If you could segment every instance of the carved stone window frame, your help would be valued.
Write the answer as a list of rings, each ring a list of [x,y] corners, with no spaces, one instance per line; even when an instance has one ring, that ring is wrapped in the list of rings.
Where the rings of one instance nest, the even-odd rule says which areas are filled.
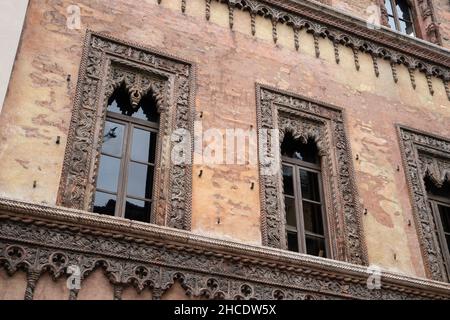
[[[428,204],[428,199],[427,192],[425,188],[424,178],[428,175],[432,181],[439,185],[443,184],[446,179],[450,181],[450,139],[438,136],[397,124],[397,129],[399,137],[401,152],[404,163],[405,172],[412,201],[415,224],[419,238],[420,245],[427,276],[431,279],[444,282],[449,280],[446,271],[439,241],[435,232],[435,224],[432,212]]]
[[[279,171],[273,175],[262,174],[265,165],[259,160],[260,176],[261,208],[261,226],[263,245],[287,250],[285,235],[285,214],[282,182],[280,152],[279,148],[263,150],[263,146],[270,145],[270,141],[263,141],[271,137],[262,134],[263,130],[275,129],[279,133],[280,145],[286,131],[292,132],[295,138],[305,139],[311,138],[316,142],[321,158],[322,177],[327,218],[331,253],[331,258],[356,264],[368,265],[366,246],[363,234],[358,196],[354,181],[354,173],[350,146],[347,140],[346,129],[344,125],[344,111],[337,107],[296,94],[279,90],[269,86],[256,84],[258,135],[259,139],[258,144],[259,154],[279,162]]]
[[[71,122],[67,142],[57,203],[62,206],[89,211],[92,210],[93,201],[108,98],[119,85],[124,84],[130,94],[131,99],[141,100],[139,98],[150,92],[156,100],[160,114],[160,126],[157,153],[156,170],[154,180],[155,189],[153,194],[154,204],[152,214],[152,223],[190,231],[191,221],[191,212],[192,166],[183,164],[175,164],[171,162],[172,133],[179,128],[191,132],[190,157],[192,157],[192,148],[195,84],[195,64],[158,50],[148,48],[99,33],[87,31],[85,40]]]

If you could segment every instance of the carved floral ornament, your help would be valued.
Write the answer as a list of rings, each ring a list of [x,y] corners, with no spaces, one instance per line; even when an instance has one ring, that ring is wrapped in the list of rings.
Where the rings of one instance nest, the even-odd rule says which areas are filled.
[[[331,249],[333,258],[339,260],[346,261],[356,264],[367,264],[367,257],[360,218],[361,211],[358,205],[358,197],[354,183],[354,176],[351,161],[351,152],[346,136],[341,110],[303,97],[271,88],[257,85],[257,99],[258,129],[259,133],[269,130],[278,129],[281,142],[285,133],[289,132],[296,138],[306,141],[311,138],[316,142],[321,158],[323,171],[322,178],[324,186],[326,209],[328,219]],[[280,167],[279,171],[272,175],[260,174],[261,208],[263,244],[273,247],[286,249],[284,201],[279,195],[283,193],[282,187],[281,166],[279,146],[272,148],[264,148],[271,143],[264,140],[272,138],[260,135],[259,148],[268,149],[258,151],[268,159],[275,159]],[[261,173],[265,165],[260,164]]]
[[[405,165],[405,171],[407,178],[412,199],[415,220],[420,240],[421,249],[426,268],[427,274],[430,278],[439,281],[448,281],[439,242],[435,232],[435,224],[431,210],[428,204],[427,194],[424,183],[424,179],[427,175],[437,186],[441,186],[446,180],[450,182],[450,141],[444,138],[435,136],[408,128],[399,125],[398,129],[400,138],[402,153]]]
[[[155,50],[150,50],[100,34],[88,32],[86,37],[70,130],[69,132],[58,199],[58,204],[71,208],[90,210],[92,205],[102,137],[108,99],[117,87],[123,85],[128,90],[131,106],[136,107],[144,95],[151,93],[155,99],[160,113],[160,136],[164,138],[158,141],[155,179],[157,188],[154,192],[155,205],[152,209],[152,223],[183,229],[190,229],[191,209],[191,168],[186,165],[175,164],[170,161],[171,139],[167,139],[175,129],[185,129],[192,132],[194,81],[193,64]]]
[[[256,15],[272,20],[272,36],[275,44],[278,40],[277,24],[286,24],[293,29],[293,39],[296,50],[300,49],[301,43],[298,31],[304,29],[313,36],[316,56],[320,57],[319,38],[325,38],[333,43],[336,63],[340,63],[339,45],[351,48],[353,52],[356,71],[360,69],[359,53],[365,53],[371,55],[375,74],[378,78],[380,74],[378,63],[378,59],[384,59],[390,62],[394,82],[398,83],[397,65],[404,65],[408,70],[412,88],[416,90],[416,83],[415,74],[417,70],[425,75],[430,95],[434,94],[435,90],[433,86],[432,77],[441,79],[448,98],[450,101],[450,55],[448,51],[442,48],[436,48],[419,42],[412,38],[397,34],[385,29],[368,28],[366,23],[347,16],[332,9],[309,1],[273,0],[206,0],[205,15],[206,20],[210,20],[211,12],[211,2],[216,1],[227,4],[229,12],[229,27],[233,30],[234,22],[234,13],[236,9],[248,12],[251,19],[251,30],[254,37],[256,33]],[[185,13],[187,0],[181,0],[181,12]],[[429,24],[428,29],[431,30],[433,24]],[[159,3],[168,0],[158,0]]]
[[[24,299],[34,299],[36,286],[44,274],[48,273],[55,279],[66,280],[71,274],[71,267],[76,266],[79,270],[82,291],[86,279],[96,270],[102,270],[112,286],[111,299],[121,299],[124,288],[133,287],[138,291],[150,290],[154,299],[158,299],[176,282],[180,283],[188,296],[216,299],[410,299],[450,299],[450,284],[436,282],[385,271],[381,272],[381,289],[369,290],[366,282],[371,273],[367,268],[338,261],[276,250],[265,247],[256,247],[204,237],[175,229],[137,222],[126,222],[121,218],[107,217],[77,210],[35,204],[0,198],[0,268],[5,269],[10,276],[23,271],[28,275]],[[79,289],[72,288],[66,299],[77,299]]]

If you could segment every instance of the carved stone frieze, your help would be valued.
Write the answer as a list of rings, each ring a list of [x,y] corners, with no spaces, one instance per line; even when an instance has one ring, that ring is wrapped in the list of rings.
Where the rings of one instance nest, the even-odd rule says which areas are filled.
[[[179,230],[135,222],[130,224],[123,219],[106,217],[85,212],[58,207],[51,207],[0,198],[0,265],[11,275],[20,270],[27,272],[27,285],[23,299],[32,299],[37,282],[42,274],[50,273],[54,279],[70,276],[69,267],[74,265],[80,269],[81,291],[85,280],[95,269],[102,269],[113,288],[114,299],[120,299],[123,288],[133,286],[139,291],[150,289],[157,300],[177,281],[190,296],[218,299],[427,299],[450,299],[450,285],[383,271],[381,275],[381,289],[371,289],[367,288],[367,280],[371,274],[365,267],[336,261],[262,247],[257,247],[203,237]],[[79,291],[74,288],[66,299],[76,299]]]
[[[286,132],[290,132],[295,137],[305,141],[309,138],[313,139],[317,144],[322,161],[324,188],[331,246],[333,258],[357,264],[367,264],[367,259],[360,218],[361,213],[358,207],[358,198],[354,184],[353,170],[351,162],[351,151],[346,137],[342,113],[339,109],[290,93],[283,92],[269,87],[257,85],[257,100],[258,128],[260,136],[269,130],[278,130],[281,142]],[[260,150],[260,155],[265,153],[268,158],[278,159],[280,170],[273,174],[260,174],[261,203],[262,207],[262,231],[264,244],[273,247],[286,249],[284,201],[279,195],[283,194],[282,185],[280,153],[279,145],[273,149]],[[259,149],[271,144],[260,140]],[[262,173],[264,164],[259,164]]]
[[[446,89],[447,96],[450,101],[450,95],[446,85],[450,80],[450,65],[449,52],[443,48],[431,47],[412,38],[394,33],[384,28],[368,28],[366,21],[358,20],[325,6],[321,6],[316,3],[308,1],[276,0],[215,0],[227,5],[229,10],[230,28],[234,25],[233,21],[235,8],[246,12],[250,15],[252,36],[256,34],[255,16],[259,15],[271,20],[273,40],[275,44],[278,38],[277,29],[278,24],[285,24],[293,28],[293,39],[296,50],[299,50],[300,45],[298,31],[304,29],[313,36],[316,57],[320,57],[319,36],[328,39],[333,43],[337,63],[339,63],[339,46],[350,47],[354,54],[355,68],[360,71],[359,55],[360,52],[369,54],[378,58],[387,60],[391,62],[393,77],[396,83],[398,82],[395,64],[401,64],[410,69],[424,73],[428,77],[434,76],[441,79]],[[427,24],[428,39],[435,43],[434,39],[439,37],[436,23]],[[208,21],[211,14],[211,0],[206,0],[205,16]],[[373,59],[374,67],[377,77],[378,73],[377,59]],[[429,7],[430,0],[421,1]],[[412,87],[415,87],[415,80],[411,78]],[[430,94],[435,93],[430,87]]]
[[[128,91],[131,105],[135,108],[143,96],[150,92],[156,100],[160,116],[160,139],[157,152],[155,183],[155,206],[153,207],[152,222],[181,229],[190,229],[191,175],[189,165],[172,164],[168,153],[171,141],[169,137],[174,130],[182,128],[191,131],[193,123],[194,67],[192,63],[181,60],[155,50],[147,49],[97,33],[87,32],[70,129],[68,137],[58,200],[59,204],[71,208],[90,210],[92,204],[100,150],[102,141],[102,135],[107,102],[112,93],[118,86],[123,85]]]
[[[401,126],[398,126],[402,156],[404,160],[405,171],[407,178],[412,199],[415,221],[420,240],[422,253],[426,267],[428,276],[434,280],[443,281],[448,281],[448,277],[443,262],[443,257],[439,243],[435,231],[435,222],[427,198],[427,194],[424,183],[424,179],[427,175],[439,186],[443,184],[446,180],[450,182],[450,141],[444,138],[438,137],[418,131]]]

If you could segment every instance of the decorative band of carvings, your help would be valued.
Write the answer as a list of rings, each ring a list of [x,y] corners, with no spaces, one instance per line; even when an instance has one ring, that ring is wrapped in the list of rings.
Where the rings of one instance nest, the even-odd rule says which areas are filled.
[[[349,47],[353,50],[355,67],[359,72],[360,68],[358,53],[364,53],[371,54],[376,77],[379,77],[378,58],[390,60],[392,73],[395,82],[398,82],[396,66],[400,64],[408,68],[412,87],[416,89],[414,72],[417,70],[424,73],[426,77],[430,94],[434,95],[434,90],[431,77],[434,76],[442,80],[448,98],[450,101],[450,52],[443,48],[406,36],[393,32],[386,28],[369,28],[366,22],[337,11],[329,7],[307,1],[277,0],[214,0],[228,5],[229,15],[229,26],[233,30],[234,20],[234,10],[237,9],[248,12],[251,18],[251,25],[252,35],[256,34],[255,16],[259,15],[271,20],[273,40],[275,44],[278,39],[277,24],[286,24],[293,29],[293,40],[297,51],[300,47],[299,30],[304,29],[314,37],[316,56],[320,57],[320,48],[318,39],[322,37],[330,40],[334,46],[336,63],[340,63],[339,46]],[[205,17],[209,21],[211,14],[211,0],[206,0]],[[183,1],[181,9],[183,13],[187,2]]]
[[[123,219],[102,216],[81,211],[22,202],[0,198],[0,263],[11,275],[19,269],[28,273],[28,284],[24,298],[32,299],[35,287],[41,273],[48,272],[55,278],[68,277],[67,266],[77,265],[81,272],[81,288],[85,278],[96,268],[103,269],[114,288],[115,298],[120,299],[121,287],[132,285],[138,290],[149,288],[157,300],[175,281],[179,281],[189,295],[228,299],[424,299],[450,299],[450,284],[412,277],[385,271],[381,273],[380,289],[368,289],[367,280],[371,273],[364,267],[336,261],[267,248],[240,244],[199,236],[185,231],[134,222]],[[77,291],[71,291],[69,299],[76,299]]]
[[[450,181],[450,140],[442,137],[438,137],[433,135],[399,125],[398,130],[405,171],[412,200],[415,223],[419,236],[423,258],[426,266],[428,276],[433,279],[439,281],[448,281],[449,277],[444,266],[444,258],[436,232],[435,222],[428,201],[427,193],[424,182],[424,177],[429,176],[438,187],[443,184],[445,180]]]

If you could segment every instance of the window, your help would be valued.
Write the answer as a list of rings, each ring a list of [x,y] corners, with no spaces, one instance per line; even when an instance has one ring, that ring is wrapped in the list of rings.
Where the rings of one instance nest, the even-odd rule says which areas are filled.
[[[145,95],[138,104],[134,105],[130,102],[130,95],[123,84],[113,94],[109,100],[108,104],[98,171],[93,211],[101,214],[112,215],[145,222],[150,222],[151,209],[153,200],[153,180],[155,168],[156,151],[159,123],[159,116],[154,99],[150,94]]]
[[[407,0],[385,0],[385,6],[387,11],[388,17],[388,22],[391,29],[396,30],[407,35],[411,36],[415,36],[415,31],[414,27],[412,11],[410,6]]]
[[[428,177],[425,180],[425,185],[430,206],[434,216],[435,226],[436,230],[435,231],[441,245],[441,249],[445,266],[450,277],[450,182],[446,181],[439,189]]]
[[[284,195],[286,218],[286,231],[288,246],[288,250],[293,251],[306,253],[312,255],[323,257],[327,257],[329,251],[327,242],[321,178],[320,158],[318,156],[317,148],[314,142],[310,140],[305,144],[293,138],[292,134],[286,133],[281,147]]]

